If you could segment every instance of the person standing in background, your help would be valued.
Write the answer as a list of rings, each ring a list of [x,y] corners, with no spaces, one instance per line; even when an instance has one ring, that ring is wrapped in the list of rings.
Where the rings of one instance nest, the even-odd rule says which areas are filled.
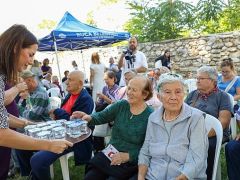
[[[144,53],[138,50],[137,49],[138,44],[137,39],[136,37],[131,37],[129,40],[129,46],[127,50],[123,52],[119,60],[118,64],[118,68],[121,69],[122,67],[122,72],[121,79],[119,85],[120,86],[125,86],[124,77],[124,73],[128,70],[130,69],[135,71],[138,73],[143,73],[147,71],[148,67],[146,56],[145,57]]]
[[[164,66],[168,68],[170,70],[171,70],[171,66],[170,55],[170,50],[166,49],[168,50],[165,50],[164,54],[156,59],[155,60],[155,67],[158,68],[162,66]]]
[[[34,60],[33,64],[30,70],[31,70],[32,73],[36,75],[35,76],[38,82],[41,83],[41,81],[43,78],[43,73],[41,69],[38,61],[36,60]]]
[[[67,69],[65,72],[64,70],[64,77],[62,79],[62,83],[64,83],[67,79],[69,72]]]
[[[75,60],[73,61],[72,62],[73,70],[79,70],[78,66]]]
[[[44,76],[49,73],[52,74],[52,69],[49,65],[49,59],[47,58],[46,57],[43,61],[43,65],[41,67],[42,73],[43,71],[43,76]]]
[[[106,69],[105,65],[100,62],[100,58],[98,53],[97,52],[93,52],[91,58],[92,64],[90,66],[90,87],[92,90],[92,97],[94,102],[98,101],[97,100],[97,93],[103,92],[102,91],[102,90],[105,84],[104,81],[104,73]]]
[[[118,66],[114,63],[114,59],[115,58],[111,57],[109,59],[109,68],[107,68],[115,73],[117,73],[119,71]]]

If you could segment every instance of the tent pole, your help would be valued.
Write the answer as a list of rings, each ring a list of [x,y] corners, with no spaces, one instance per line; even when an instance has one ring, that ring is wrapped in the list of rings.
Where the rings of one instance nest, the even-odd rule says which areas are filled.
[[[62,79],[60,69],[58,57],[57,52],[57,44],[55,39],[54,37],[54,41],[55,53],[57,62],[59,77],[60,78],[59,82],[61,82]]]
[[[86,75],[85,65],[83,57],[83,53],[81,49],[81,53],[83,65],[84,72]]]

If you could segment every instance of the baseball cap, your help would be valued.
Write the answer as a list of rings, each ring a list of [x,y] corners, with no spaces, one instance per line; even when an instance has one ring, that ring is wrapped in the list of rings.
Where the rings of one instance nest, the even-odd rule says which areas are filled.
[[[21,77],[24,79],[31,77],[34,77],[36,75],[34,74],[29,70],[26,70],[21,73]]]

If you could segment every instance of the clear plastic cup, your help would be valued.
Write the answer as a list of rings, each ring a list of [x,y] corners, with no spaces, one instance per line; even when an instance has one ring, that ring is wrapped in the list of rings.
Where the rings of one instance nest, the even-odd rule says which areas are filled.
[[[37,133],[41,132],[41,129],[39,128],[32,128],[34,129],[29,129],[28,131],[28,135],[34,138],[37,138]]]
[[[68,122],[64,122],[64,126],[66,130],[66,134],[68,134],[69,136],[70,132],[70,127],[69,126],[75,122],[73,121],[66,121]]]
[[[88,132],[88,123],[85,121],[83,121],[81,125],[80,130],[82,134],[87,134]]]
[[[24,129],[24,134],[29,135],[28,130],[36,128],[36,125],[27,125],[29,126],[25,126]]]
[[[81,130],[81,124],[79,123],[73,123],[68,126],[69,136],[73,138],[77,138],[81,136],[82,135]]]
[[[65,138],[66,129],[63,127],[56,127],[52,129],[52,138],[55,139],[61,139]]]
[[[36,135],[36,138],[41,139],[51,139],[51,131],[40,131],[42,132],[38,132]]]
[[[76,123],[80,124],[80,128],[81,134],[87,134],[88,132],[88,125],[87,127],[88,122],[84,120],[80,119],[76,119],[75,122]]]
[[[60,119],[58,120],[57,120],[54,122],[63,124],[68,121],[64,119]]]
[[[53,120],[49,121],[47,121],[46,124],[48,125],[55,124],[57,122]]]
[[[38,127],[36,128],[41,128],[48,125],[45,121],[44,123],[40,123],[36,125]]]
[[[51,131],[52,130],[52,126],[51,125],[49,126],[45,126],[40,129],[43,131]]]

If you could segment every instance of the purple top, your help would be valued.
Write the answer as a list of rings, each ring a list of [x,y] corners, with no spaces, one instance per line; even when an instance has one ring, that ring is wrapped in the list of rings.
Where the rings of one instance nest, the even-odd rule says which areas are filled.
[[[7,110],[8,113],[13,115],[17,117],[19,117],[19,113],[16,102],[15,101],[14,99],[9,105],[5,106]],[[5,86],[5,91],[11,88],[11,85],[10,87],[7,83]]]
[[[52,67],[48,66],[43,66],[45,65],[41,66],[41,69],[43,73],[43,75],[46,75],[50,69]]]
[[[119,87],[117,84],[114,84],[114,85],[110,90],[108,86],[104,86],[102,92],[102,93],[112,100],[112,101],[116,101],[117,98],[116,97],[118,93]],[[100,98],[98,102],[98,104],[104,104],[104,100]]]

